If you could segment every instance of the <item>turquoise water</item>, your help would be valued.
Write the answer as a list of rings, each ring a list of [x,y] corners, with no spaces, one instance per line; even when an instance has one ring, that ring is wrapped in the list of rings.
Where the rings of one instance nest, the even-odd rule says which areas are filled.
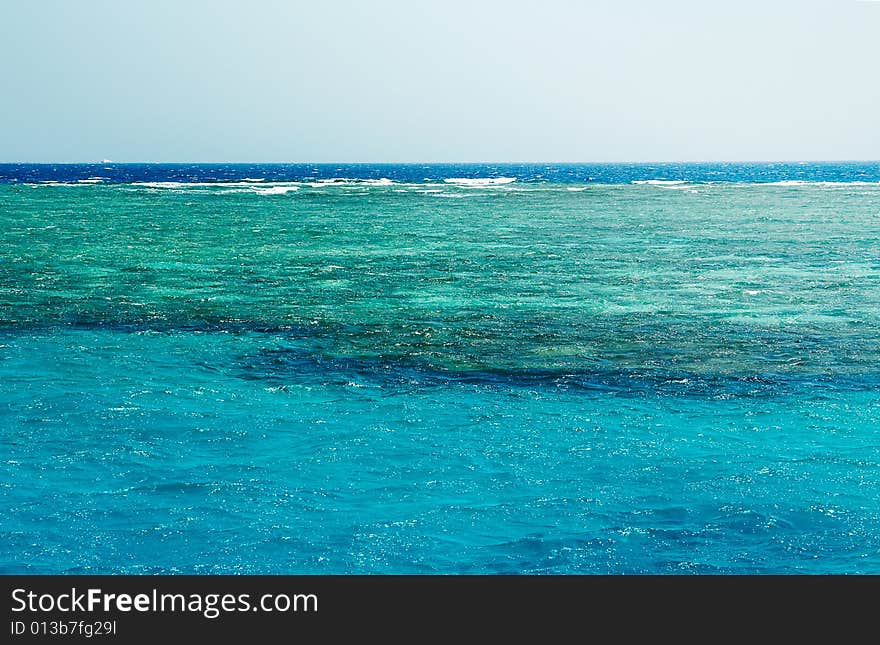
[[[880,184],[873,178],[836,177],[757,180],[680,179],[594,181],[595,167],[550,180],[473,168],[446,177],[410,167],[402,178],[382,168],[359,180],[262,177],[101,179],[6,181],[0,191],[0,573],[880,573]]]

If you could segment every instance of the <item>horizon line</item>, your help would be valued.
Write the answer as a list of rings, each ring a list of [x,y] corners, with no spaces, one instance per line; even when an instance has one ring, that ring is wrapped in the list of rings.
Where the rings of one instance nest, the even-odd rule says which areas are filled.
[[[545,160],[525,161],[204,161],[183,160],[179,161],[124,161],[102,160],[74,161],[0,161],[0,165],[183,165],[187,164],[202,165],[370,165],[374,166],[387,165],[537,165],[544,164],[567,165],[604,165],[623,164],[636,165],[659,164],[699,164],[732,163],[762,164],[771,163],[802,164],[817,163],[880,163],[880,157],[872,159],[705,159],[671,160],[563,161]]]

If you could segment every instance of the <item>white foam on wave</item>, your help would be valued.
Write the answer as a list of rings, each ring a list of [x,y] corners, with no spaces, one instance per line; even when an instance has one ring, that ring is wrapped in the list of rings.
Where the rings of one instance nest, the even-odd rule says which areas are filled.
[[[146,182],[131,182],[132,186],[155,189],[179,189],[205,187],[226,187],[238,185],[238,182],[190,182],[168,181],[148,181]]]
[[[258,194],[269,195],[275,195],[284,194],[299,190],[299,186],[289,185],[275,185],[277,186],[261,187],[254,187],[250,190]]]
[[[567,191],[574,192],[581,192],[587,190],[587,189],[586,185],[582,187],[567,187]]]
[[[320,179],[310,182],[306,182],[306,185],[316,188],[322,188],[332,186],[338,186],[342,187],[353,186],[359,187],[368,186],[387,186],[396,185],[390,178],[370,179],[342,178],[330,178],[328,179]]]
[[[687,180],[672,180],[652,179],[647,180],[635,180],[631,181],[632,184],[641,185],[671,186],[680,185],[688,183]]]
[[[490,178],[443,178],[444,183],[466,186],[489,186],[510,184],[516,181],[516,178],[506,177],[494,177]]]
[[[629,183],[636,185],[645,185],[672,190],[684,190],[692,192],[688,190],[693,186],[693,183],[687,180],[670,180],[652,179],[650,180],[634,180]]]
[[[856,181],[819,181],[797,180],[782,180],[781,181],[761,183],[757,185],[789,187],[798,186],[810,186],[836,188],[843,188],[851,186],[880,186],[880,182]]]
[[[341,184],[350,183],[351,180],[347,180],[340,178],[333,178],[329,179],[320,179],[310,182],[306,182],[306,185],[313,187],[322,187]]]
[[[45,180],[30,185],[33,187],[84,187],[94,185],[98,181],[89,181],[85,180],[69,182],[61,182],[54,180]]]
[[[180,182],[176,181],[156,182],[132,182],[131,186],[142,188],[176,190],[182,190],[194,188],[201,189],[207,188],[218,189],[229,193],[228,189],[246,189],[253,191],[265,192],[266,190],[280,188],[295,190],[299,189],[299,184],[295,182],[266,182],[262,179],[258,184],[257,180],[243,180],[241,181],[209,182]]]
[[[62,187],[81,187],[104,183],[105,178],[99,177],[89,177],[91,178],[70,181],[42,180],[34,183],[26,182],[25,183],[33,187],[47,186]]]

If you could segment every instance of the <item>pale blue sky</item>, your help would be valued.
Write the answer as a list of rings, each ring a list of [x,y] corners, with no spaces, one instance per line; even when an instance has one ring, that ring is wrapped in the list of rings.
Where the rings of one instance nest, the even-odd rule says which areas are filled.
[[[456,1],[269,2],[0,0],[0,60],[4,61],[0,101],[0,161],[353,161],[590,161],[879,159],[880,147],[880,2],[849,0],[611,1]]]

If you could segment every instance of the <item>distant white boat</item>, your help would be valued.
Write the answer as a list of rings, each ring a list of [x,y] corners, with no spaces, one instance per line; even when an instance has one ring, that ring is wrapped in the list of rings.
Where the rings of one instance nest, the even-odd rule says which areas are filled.
[[[101,160],[101,163],[107,164],[108,163],[113,163],[111,159],[106,159],[106,158]]]

